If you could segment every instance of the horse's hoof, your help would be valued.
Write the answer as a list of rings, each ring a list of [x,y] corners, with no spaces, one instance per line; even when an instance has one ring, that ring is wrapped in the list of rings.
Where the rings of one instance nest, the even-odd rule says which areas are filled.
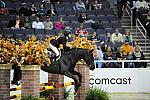
[[[77,96],[78,92],[74,92],[74,96]]]

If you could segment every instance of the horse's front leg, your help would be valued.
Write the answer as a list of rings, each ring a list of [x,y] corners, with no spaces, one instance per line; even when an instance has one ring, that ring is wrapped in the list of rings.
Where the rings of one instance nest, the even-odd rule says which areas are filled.
[[[72,71],[73,75],[77,75],[79,79],[79,81],[78,85],[81,86],[82,80],[82,76],[79,72],[75,71]]]
[[[68,77],[73,79],[75,83],[75,92],[77,92],[77,90],[78,90],[80,86],[78,84],[78,79],[70,72],[68,71],[63,74],[66,75]]]

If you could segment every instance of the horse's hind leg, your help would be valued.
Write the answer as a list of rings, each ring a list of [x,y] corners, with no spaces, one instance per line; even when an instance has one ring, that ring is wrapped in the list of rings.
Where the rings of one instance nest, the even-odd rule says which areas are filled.
[[[77,92],[77,90],[78,90],[80,86],[78,84],[78,79],[70,72],[65,72],[64,75],[68,76],[68,77],[73,79],[75,83],[75,92]]]
[[[14,72],[13,79],[11,83],[12,84],[14,84],[19,85],[18,81],[22,80],[21,79],[21,72],[20,67],[16,64],[13,65]]]
[[[78,72],[76,71],[71,72],[74,74],[72,75],[77,75],[79,78],[79,85],[81,86],[82,79],[82,75]]]

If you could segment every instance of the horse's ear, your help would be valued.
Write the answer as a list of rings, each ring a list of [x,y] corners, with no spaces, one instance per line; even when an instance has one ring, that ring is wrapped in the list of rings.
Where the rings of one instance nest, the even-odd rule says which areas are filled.
[[[93,53],[94,49],[90,49],[92,50],[89,50],[89,53]]]

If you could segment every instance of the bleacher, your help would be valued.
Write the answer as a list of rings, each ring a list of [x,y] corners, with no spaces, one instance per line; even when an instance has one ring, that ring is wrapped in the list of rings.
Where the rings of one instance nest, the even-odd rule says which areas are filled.
[[[99,27],[96,29],[93,28],[91,23],[83,23],[83,27],[89,32],[89,35],[93,34],[95,32],[98,34],[97,39],[100,40],[100,41],[96,43],[99,46],[102,40],[103,41],[105,41],[106,33],[110,33],[111,34],[115,32],[117,28],[118,31],[123,34],[125,33],[125,29],[123,28],[121,23],[114,11],[110,6],[109,2],[106,0],[100,0],[100,2],[102,5],[102,9],[94,10],[86,10],[86,12],[84,12],[88,15],[88,19],[90,19],[99,23]],[[47,30],[49,29],[14,29],[8,28],[8,24],[11,20],[15,19],[16,13],[12,13],[8,15],[0,15],[0,32],[4,33],[4,37],[9,37],[13,36],[16,39],[20,39],[25,40],[29,38],[27,37],[34,35],[36,36],[38,40],[42,40],[45,39],[46,35],[55,36],[53,35],[58,35],[59,31],[55,29]],[[62,17],[64,22],[65,26],[70,26],[72,29],[72,33],[75,34],[76,29],[80,27],[80,23],[78,20],[78,13],[74,11],[73,7],[75,4],[77,0],[63,0],[63,2],[61,3],[56,3],[55,2],[54,7],[56,11],[56,15],[55,16],[51,16],[51,20],[54,24],[57,21]],[[10,2],[10,0],[5,0],[6,6],[9,10],[15,9],[18,11],[22,6],[22,0],[16,0],[16,2]],[[31,8],[33,1],[37,8],[38,9],[39,9],[42,2],[40,1],[42,0],[23,0],[27,7],[30,8]],[[49,3],[45,3],[45,5],[46,11],[52,10]],[[36,16],[29,16],[31,21],[31,22],[35,21]],[[40,21],[45,21],[46,17],[47,16],[40,16]],[[20,19],[23,21],[26,16],[20,16]],[[90,1],[91,5],[95,2],[94,1]],[[109,44],[109,46],[113,47],[115,45]],[[109,43],[103,42],[107,45]],[[120,43],[118,46],[119,49],[120,45]],[[85,3],[85,0],[81,0],[84,1]]]
[[[101,10],[87,10],[86,12],[88,16],[88,18],[99,22],[100,24],[98,29],[97,30],[93,29],[92,28],[90,23],[88,23],[84,24],[84,28],[86,28],[89,32],[91,34],[95,31],[99,34],[107,34],[105,33],[109,32],[113,33],[117,28],[121,33],[123,33],[126,31],[121,27],[121,24],[117,17],[114,13],[112,9],[111,9],[108,1],[106,0],[101,0],[102,8]],[[0,31],[4,33],[4,36],[8,37],[9,36],[15,36],[15,38],[27,39],[28,35],[34,34],[37,35],[38,33],[38,38],[40,39],[46,35],[52,35],[57,34],[57,31],[55,29],[49,30],[38,30],[38,31],[35,29],[12,29],[8,28],[8,24],[11,20],[15,19],[15,14],[12,14],[8,15],[0,15],[0,26],[1,30]],[[55,7],[57,14],[57,16],[51,16],[51,21],[54,22],[58,21],[59,18],[62,17],[66,26],[68,25],[72,27],[70,28],[73,28],[72,32],[75,32],[75,29],[79,27],[80,23],[78,21],[78,15],[73,9],[73,5],[75,5],[76,0],[63,0],[63,2],[59,4],[57,2],[54,7]],[[22,7],[22,3],[21,0],[16,0],[16,2],[10,2],[10,0],[5,0],[6,6],[10,11],[10,9],[14,9],[18,10]],[[37,8],[37,9],[40,8],[41,0],[23,0],[26,4],[26,6],[30,8],[33,1]],[[45,6],[47,11],[50,10],[50,4],[46,4],[46,6]],[[35,16],[30,16],[30,19],[32,23],[35,20]],[[41,19],[39,20],[43,21],[45,20],[45,16],[41,16]],[[20,19],[23,20],[25,16],[20,16]],[[93,1],[90,3],[92,4],[95,2]],[[84,2],[86,1],[84,0],[83,0]]]

